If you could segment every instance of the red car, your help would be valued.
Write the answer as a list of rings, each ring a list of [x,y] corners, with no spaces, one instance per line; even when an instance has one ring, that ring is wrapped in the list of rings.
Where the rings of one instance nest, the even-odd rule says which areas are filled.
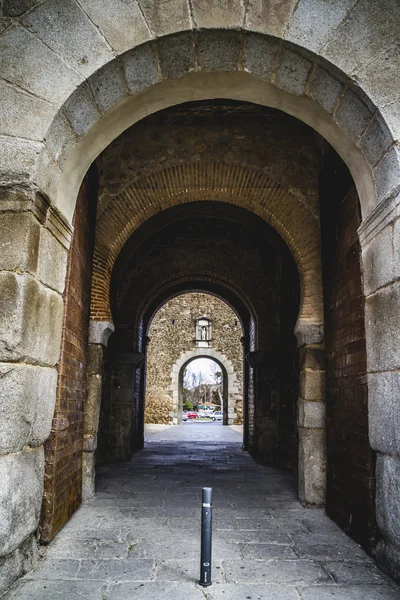
[[[194,419],[198,418],[198,413],[194,411],[189,411],[187,414],[188,419]]]

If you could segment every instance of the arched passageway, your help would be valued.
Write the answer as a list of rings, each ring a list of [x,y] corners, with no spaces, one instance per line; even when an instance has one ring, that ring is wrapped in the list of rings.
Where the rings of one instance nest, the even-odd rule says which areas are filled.
[[[205,11],[196,0],[189,4],[169,0],[162,15],[145,1],[136,16],[133,38],[119,40],[115,13],[106,23],[95,2],[85,8],[71,0],[66,9],[51,0],[37,4],[1,7],[7,18],[1,34],[6,117],[1,137],[2,257],[2,359],[4,383],[1,458],[4,526],[0,554],[8,569],[5,587],[32,562],[40,511],[42,540],[49,541],[81,503],[82,461],[86,494],[91,494],[95,455],[122,458],[141,445],[147,326],[157,307],[177,292],[192,290],[212,292],[230,302],[247,325],[246,446],[259,461],[293,466],[294,437],[299,436],[300,497],[303,501],[322,502],[325,467],[327,463],[327,511],[367,548],[376,548],[381,565],[398,578],[399,535],[397,374],[398,368],[398,193],[399,177],[397,91],[392,91],[397,67],[395,28],[399,18],[397,2],[357,2],[335,9],[326,20],[322,2],[313,17],[324,23],[317,36],[309,36],[306,1],[290,4],[277,14],[241,4],[228,11],[216,5]],[[149,222],[178,207],[211,203],[240,207],[268,223],[295,268],[295,290],[288,284],[284,302],[285,260],[258,264],[275,284],[267,292],[261,286],[252,296],[249,276],[241,281],[241,253],[231,265],[234,281],[221,275],[205,252],[203,273],[182,271],[162,287],[162,245],[147,247],[150,269],[142,273],[131,290],[121,284],[122,262],[129,263],[130,241],[145,249]],[[179,120],[187,130],[191,119],[209,123],[186,145],[177,126],[175,145],[166,143],[165,131]],[[258,132],[232,127],[245,102],[256,103]],[[158,132],[160,144],[152,163],[153,145],[141,143],[149,132]],[[293,417],[294,374],[299,371],[297,425]],[[114,155],[119,157],[117,178],[105,175]],[[102,426],[97,449],[99,397],[104,392]],[[79,52],[70,49],[68,30],[79,37]],[[209,100],[191,113],[184,102]],[[135,149],[129,128],[136,123],[138,145]],[[14,59],[21,44],[26,49],[16,69]],[[154,113],[181,104],[176,113]],[[128,291],[137,304],[129,314]],[[277,348],[285,373],[276,368]],[[136,299],[146,279],[143,302]],[[346,163],[338,161],[326,139]],[[268,258],[282,252],[274,246]],[[262,309],[274,305],[269,316]],[[229,23],[233,30],[217,29]]]

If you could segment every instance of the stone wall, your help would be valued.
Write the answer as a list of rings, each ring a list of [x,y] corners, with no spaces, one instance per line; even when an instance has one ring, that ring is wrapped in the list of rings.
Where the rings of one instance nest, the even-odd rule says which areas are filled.
[[[64,313],[60,360],[58,366],[56,405],[50,437],[45,446],[45,456],[46,462],[41,524],[41,539],[45,542],[49,542],[82,502],[82,462],[84,409],[87,393],[87,372],[89,313],[96,199],[96,189],[93,184],[93,177],[89,174],[83,182],[78,198],[74,219],[74,230],[68,259],[66,285],[64,295]]]
[[[238,386],[238,396],[235,400],[237,405],[237,422],[241,421],[242,405],[243,349],[241,339],[243,334],[241,325],[237,315],[226,303],[214,296],[202,293],[188,293],[172,299],[162,306],[153,318],[149,332],[150,341],[148,346],[146,380],[145,423],[172,423],[172,403],[171,374],[175,364],[185,352],[195,349],[195,320],[200,317],[205,316],[212,320],[212,341],[211,346],[214,356],[218,353],[232,363]],[[206,358],[209,350],[205,348],[197,351],[203,353]]]

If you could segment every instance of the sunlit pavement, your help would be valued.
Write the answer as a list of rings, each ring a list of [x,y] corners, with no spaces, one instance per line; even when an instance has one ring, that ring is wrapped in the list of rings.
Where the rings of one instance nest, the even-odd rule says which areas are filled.
[[[373,561],[320,510],[302,508],[297,499],[295,478],[289,473],[257,465],[247,453],[241,450],[240,428],[224,427],[220,423],[190,422],[177,427],[147,426],[145,449],[128,462],[98,468],[97,498],[79,509],[50,546],[37,569],[15,585],[5,598],[24,600],[76,599],[97,600],[224,600],[379,600],[400,599],[400,591],[374,565]],[[214,493],[213,561],[213,586],[205,588],[198,586],[200,541],[200,502],[202,486],[212,486]]]

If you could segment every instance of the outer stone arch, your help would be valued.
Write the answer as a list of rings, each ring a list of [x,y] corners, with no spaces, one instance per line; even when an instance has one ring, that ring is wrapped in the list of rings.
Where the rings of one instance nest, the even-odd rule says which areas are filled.
[[[212,348],[197,348],[194,350],[183,352],[175,363],[171,371],[171,385],[170,389],[173,405],[173,424],[180,424],[182,417],[182,406],[180,406],[180,390],[181,380],[184,370],[188,364],[197,358],[209,358],[214,360],[222,366],[226,379],[224,385],[226,392],[224,388],[224,405],[226,402],[227,410],[224,409],[223,425],[230,425],[234,423],[236,415],[235,408],[235,403],[238,398],[240,391],[236,374],[233,364],[226,356]]]

